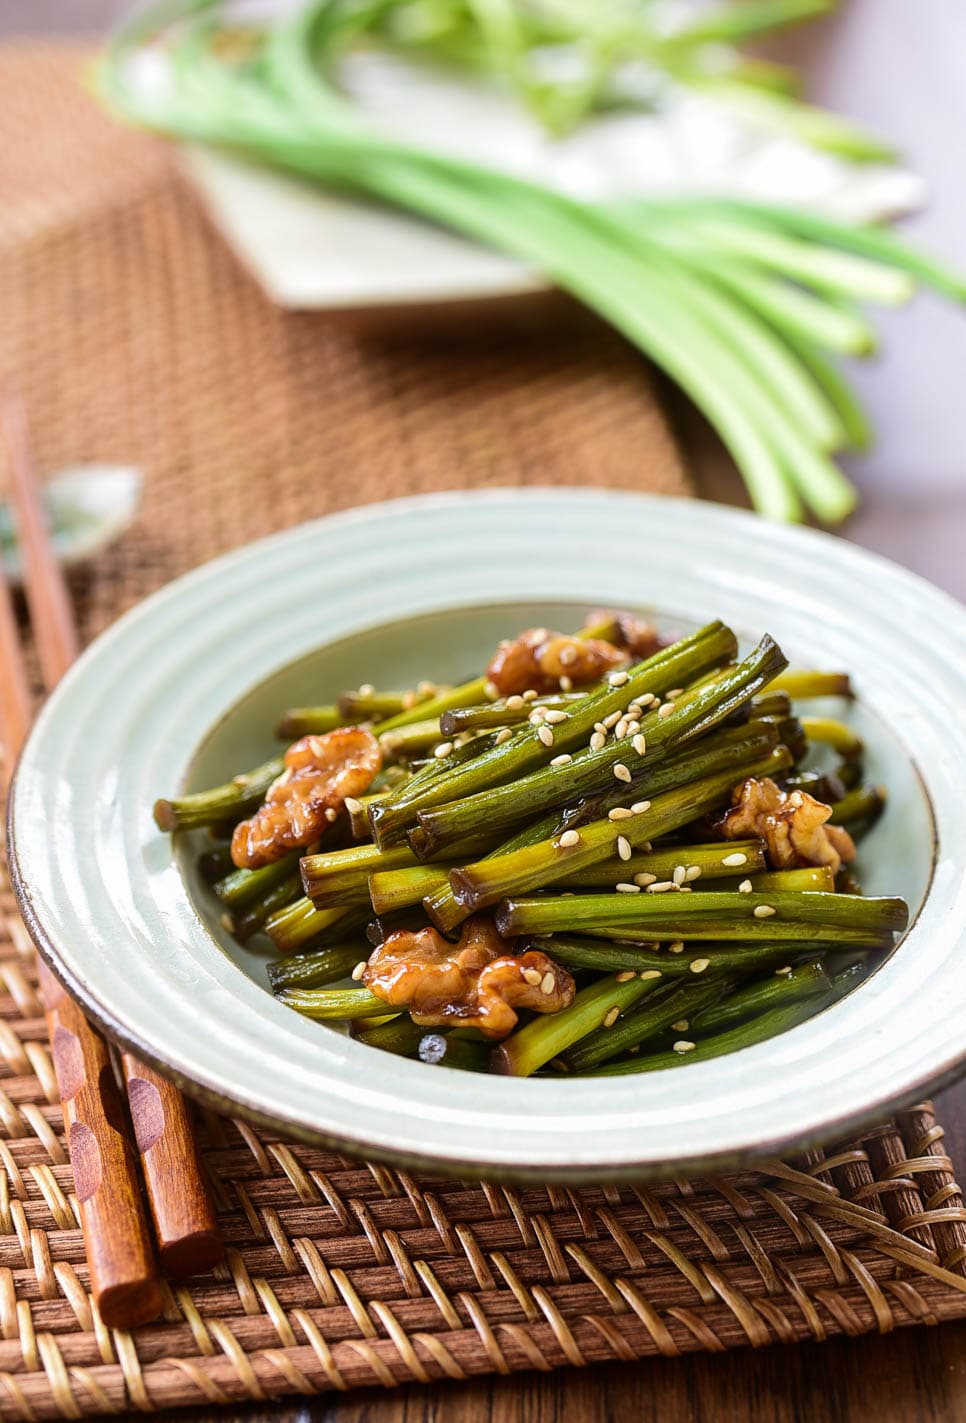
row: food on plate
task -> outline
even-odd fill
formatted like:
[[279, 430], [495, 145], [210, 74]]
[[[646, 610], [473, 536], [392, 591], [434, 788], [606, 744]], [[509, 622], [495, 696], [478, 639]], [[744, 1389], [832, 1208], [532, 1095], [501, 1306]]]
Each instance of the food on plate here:
[[364, 685], [329, 704], [289, 709], [278, 728], [292, 743], [284, 754], [213, 789], [157, 802], [154, 817], [162, 830], [210, 831], [199, 862], [231, 932], [241, 941], [267, 936], [277, 953], [268, 976], [277, 999], [319, 1023], [344, 1023], [361, 1042], [433, 1065], [519, 1076], [627, 1075], [703, 1061], [771, 1037], [823, 1009], [865, 978], [907, 925], [908, 909], [899, 897], [863, 897], [856, 879], [856, 843], [885, 807], [884, 789], [862, 784], [862, 744], [847, 722], [828, 714], [798, 715], [796, 701], [853, 695], [846, 673], [793, 669], [770, 636], [741, 658], [735, 634], [719, 620], [673, 640], [631, 612], [596, 611], [578, 632], [532, 627], [500, 643], [482, 674], [453, 687], [424, 682], [398, 693]]

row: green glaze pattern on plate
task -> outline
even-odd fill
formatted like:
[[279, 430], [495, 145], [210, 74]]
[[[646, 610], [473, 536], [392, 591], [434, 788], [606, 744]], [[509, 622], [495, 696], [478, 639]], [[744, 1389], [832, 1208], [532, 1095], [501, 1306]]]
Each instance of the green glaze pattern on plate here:
[[[53, 966], [97, 1021], [208, 1101], [372, 1157], [463, 1174], [570, 1181], [686, 1172], [731, 1163], [842, 1132], [953, 1072], [966, 1055], [966, 828], [961, 814], [966, 748], [954, 731], [966, 710], [966, 612], [923, 581], [832, 538], [694, 502], [595, 491], [535, 489], [431, 496], [358, 510], [292, 530], [214, 562], [171, 585], [121, 620], [84, 655], [45, 707], [21, 759], [9, 812], [12, 872], [28, 925]], [[473, 673], [499, 637], [530, 622], [570, 622], [576, 610], [604, 603], [642, 607], [675, 630], [721, 616], [746, 639], [771, 631], [795, 662], [851, 670], [860, 698], [853, 714], [868, 743], [870, 773], [891, 787], [891, 809], [861, 848], [866, 890], [906, 894], [916, 919], [896, 952], [861, 990], [780, 1038], [726, 1058], [640, 1078], [526, 1081], [455, 1073], [377, 1053], [283, 1008], [264, 989], [264, 962], [220, 933], [208, 895], [193, 881], [188, 852], [155, 830], [150, 811], [156, 796], [231, 774], [272, 750], [271, 724], [286, 703], [324, 700], [361, 680], [399, 686], [423, 676], [454, 678]]]

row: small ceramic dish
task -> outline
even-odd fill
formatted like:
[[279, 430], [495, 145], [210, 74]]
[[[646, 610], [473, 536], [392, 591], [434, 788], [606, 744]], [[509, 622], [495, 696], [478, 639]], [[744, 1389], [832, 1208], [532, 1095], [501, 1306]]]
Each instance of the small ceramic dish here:
[[[12, 875], [25, 921], [46, 958], [94, 1020], [205, 1101], [300, 1136], [394, 1163], [497, 1178], [577, 1181], [688, 1172], [721, 1167], [841, 1134], [954, 1074], [966, 1056], [966, 819], [966, 745], [957, 731], [966, 708], [966, 612], [921, 580], [834, 539], [709, 505], [613, 493], [533, 489], [433, 496], [353, 511], [265, 540], [183, 577], [121, 620], [84, 655], [45, 706], [23, 755], [12, 794], [9, 833]], [[784, 1035], [727, 1057], [645, 1076], [613, 1079], [520, 1080], [451, 1072], [380, 1053], [286, 1009], [266, 992], [265, 959], [239, 949], [219, 928], [215, 906], [192, 872], [192, 845], [159, 834], [150, 814], [156, 796], [219, 781], [272, 752], [271, 727], [285, 704], [325, 700], [365, 679], [396, 687], [422, 677], [456, 680], [472, 675], [507, 629], [538, 623], [566, 625], [597, 604], [636, 605], [678, 630], [721, 616], [747, 641], [768, 630], [797, 664], [848, 669], [859, 692], [851, 714], [867, 743], [870, 776], [890, 786], [890, 809], [862, 845], [861, 875], [867, 892], [904, 894], [911, 906], [912, 928], [882, 967], [858, 991]]]
[[[43, 497], [55, 555], [64, 568], [72, 569], [88, 562], [122, 535], [135, 519], [141, 492], [141, 475], [137, 470], [126, 466], [86, 465], [63, 472], [44, 483]], [[14, 511], [7, 503], [0, 503], [0, 558], [8, 580], [21, 584], [23, 572]]]

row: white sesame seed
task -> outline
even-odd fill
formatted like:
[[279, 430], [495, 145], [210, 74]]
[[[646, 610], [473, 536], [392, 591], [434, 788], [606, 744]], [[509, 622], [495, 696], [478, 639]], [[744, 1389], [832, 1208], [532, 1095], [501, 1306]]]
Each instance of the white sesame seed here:
[[655, 881], [647, 886], [647, 893], [663, 893], [677, 888], [671, 880], [665, 881]]
[[670, 701], [682, 695], [684, 689], [680, 687], [669, 690], [666, 694], [666, 696]]
[[545, 716], [544, 708], [536, 708], [528, 714], [528, 721], [530, 725], [537, 726], [543, 723]]
[[601, 731], [596, 731], [590, 736], [589, 746], [591, 750], [596, 751], [602, 750], [606, 742], [606, 733]]
[[602, 721], [594, 722], [594, 730], [602, 734], [606, 735], [608, 729]]
[[552, 725], [563, 723], [569, 719], [568, 713], [558, 709], [550, 708], [545, 711], [545, 720]]
[[611, 687], [619, 687], [625, 685], [629, 680], [629, 674], [625, 671], [619, 670], [610, 674], [608, 678], [608, 682]]
[[540, 725], [537, 729], [537, 736], [544, 746], [549, 747], [553, 746], [554, 742], [554, 736], [552, 731], [547, 725]]
[[641, 887], [633, 883], [619, 882], [615, 884], [615, 891], [619, 893], [641, 893]]
[[683, 941], [673, 941], [668, 946], [668, 952], [672, 954], [679, 954], [684, 952], [684, 945]]
[[524, 709], [525, 703], [523, 697], [518, 694], [513, 694], [507, 698], [506, 705], [508, 709], [516, 711]]
[[577, 830], [573, 829], [567, 829], [558, 837], [557, 844], [563, 848], [567, 848], [575, 846], [580, 843], [581, 838]]
[[753, 889], [752, 881], [749, 879], [745, 879], [738, 885], [738, 891], [742, 893], [750, 893]]
[[527, 967], [522, 970], [522, 976], [527, 983], [534, 986], [540, 984], [541, 980], [541, 974], [539, 970]]
[[619, 835], [616, 842], [617, 850], [619, 857], [622, 861], [626, 861], [630, 859], [632, 854], [632, 848], [630, 843], [625, 836]]
[[419, 694], [426, 697], [434, 695], [438, 690], [437, 684], [431, 681], [425, 680], [421, 680], [417, 685], [416, 689]]
[[601, 724], [607, 730], [612, 729], [621, 719], [621, 715], [620, 711], [614, 711], [604, 718]]
[[510, 727], [504, 727], [497, 732], [495, 739], [495, 744], [498, 745], [503, 744], [507, 741], [512, 738], [513, 733]]
[[417, 692], [410, 690], [404, 693], [402, 700], [402, 705], [404, 710], [410, 710], [416, 705], [418, 698]]
[[627, 722], [626, 718], [621, 718], [617, 723], [614, 729], [614, 738], [619, 740], [624, 739], [627, 734]]
[[689, 1026], [689, 1019], [680, 1019], [670, 1025], [671, 1030], [678, 1032], [684, 1032], [688, 1030]]
[[653, 693], [645, 692], [637, 696], [636, 700], [639, 705], [643, 707], [647, 707], [652, 705], [659, 700]]
[[613, 766], [613, 773], [616, 779], [628, 784], [632, 779], [631, 773], [627, 766], [619, 762]]
[[646, 739], [643, 733], [639, 732], [633, 736], [632, 743], [633, 748], [637, 755], [643, 757], [646, 752]]
[[766, 918], [774, 916], [777, 913], [774, 907], [764, 904], [754, 906], [753, 913], [754, 917], [759, 918]]
[[789, 798], [789, 804], [794, 808], [800, 808], [803, 803], [802, 792], [795, 790]]
[[686, 867], [682, 864], [674, 867], [672, 874], [672, 880], [675, 885], [680, 886], [685, 882], [686, 872]]
[[351, 973], [351, 977], [353, 981], [360, 981], [367, 967], [367, 961], [362, 960], [357, 962]]
[[634, 700], [626, 707], [626, 715], [633, 719], [639, 719], [642, 712], [642, 707], [639, 701]]
[[573, 684], [572, 679], [565, 674], [560, 676], [558, 680], [561, 691], [568, 692], [572, 690]]
[[633, 980], [636, 976], [635, 971], [631, 970], [625, 970], [617, 973], [615, 977], [617, 982], [621, 983]]
[[721, 864], [727, 867], [740, 867], [747, 863], [747, 855], [741, 852], [736, 852], [723, 857]]
[[685, 882], [688, 883], [692, 882], [700, 877], [702, 873], [702, 868], [697, 865], [687, 865], [685, 873]]
[[676, 1041], [673, 1045], [673, 1050], [677, 1053], [683, 1055], [693, 1050], [696, 1046], [694, 1042], [683, 1040]]
[[536, 700], [538, 693], [533, 689], [527, 689], [521, 694], [524, 702], [531, 702]]
[[549, 970], [544, 974], [540, 983], [541, 993], [547, 997], [553, 992], [555, 985], [555, 977], [553, 972]]
[[550, 764], [553, 767], [561, 767], [570, 764], [573, 758], [570, 753], [563, 753], [551, 759]]
[[559, 655], [560, 662], [564, 665], [570, 665], [577, 659], [578, 653], [576, 647], [568, 644], [561, 649]]
[[690, 965], [690, 971], [695, 974], [703, 973], [710, 965], [710, 959], [706, 958], [695, 958]]
[[659, 719], [664, 719], [672, 713], [674, 709], [674, 702], [667, 702], [658, 709], [658, 715]]
[[628, 715], [626, 734], [628, 737], [632, 737], [639, 733], [640, 729], [640, 723], [638, 719]]
[[454, 748], [452, 741], [445, 741], [435, 746], [433, 754], [436, 759], [442, 759], [450, 755]]
[[633, 817], [633, 813], [629, 808], [618, 806], [612, 808], [608, 813], [608, 819], [611, 821], [616, 821]]
[[618, 1005], [614, 1005], [606, 1013], [602, 1021], [602, 1027], [607, 1028], [612, 1027], [620, 1015], [620, 1009]]
[[637, 886], [641, 888], [646, 888], [657, 881], [657, 876], [649, 872], [640, 872], [634, 876], [634, 881]]
[[775, 976], [790, 976], [792, 972], [792, 967], [788, 964], [774, 970]]
[[499, 689], [493, 681], [488, 679], [484, 683], [484, 695], [488, 700], [493, 701], [499, 699]]
[[633, 803], [631, 807], [632, 813], [635, 815], [646, 813], [651, 807], [651, 802], [648, 800], [644, 800]]
[[235, 922], [233, 917], [230, 912], [226, 911], [219, 916], [219, 921], [223, 929], [232, 935], [235, 931]]
[[328, 807], [325, 811], [325, 818], [328, 823], [334, 823], [338, 817], [338, 811], [333, 807]]
[[351, 796], [344, 799], [344, 806], [347, 812], [351, 815], [358, 815], [363, 809], [361, 801]]
[[358, 695], [365, 697], [373, 696], [375, 689], [373, 684], [367, 682], [360, 685], [358, 689]]
[[648, 969], [640, 972], [639, 977], [642, 981], [652, 980], [663, 976], [660, 970]]

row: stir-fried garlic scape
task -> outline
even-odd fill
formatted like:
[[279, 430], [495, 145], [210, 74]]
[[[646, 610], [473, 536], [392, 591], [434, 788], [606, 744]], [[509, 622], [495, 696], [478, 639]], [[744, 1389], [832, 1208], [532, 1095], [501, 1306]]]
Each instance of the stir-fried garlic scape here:
[[211, 830], [199, 864], [223, 907], [222, 921], [241, 942], [264, 933], [279, 953], [268, 973], [277, 998], [312, 1019], [347, 1023], [360, 1041], [429, 1063], [509, 1074], [628, 1074], [702, 1060], [763, 1040], [810, 1016], [863, 980], [905, 927], [908, 911], [900, 898], [863, 898], [851, 873], [858, 839], [884, 807], [884, 790], [861, 784], [862, 745], [846, 724], [826, 714], [799, 717], [791, 700], [852, 696], [845, 674], [790, 669], [769, 637], [739, 661], [735, 635], [719, 621], [673, 641], [633, 614], [598, 610], [577, 634], [533, 627], [499, 645], [483, 675], [459, 686], [380, 691], [368, 684], [330, 704], [290, 709], [280, 729], [300, 737], [278, 758], [209, 791], [158, 802], [154, 815], [162, 830]]

